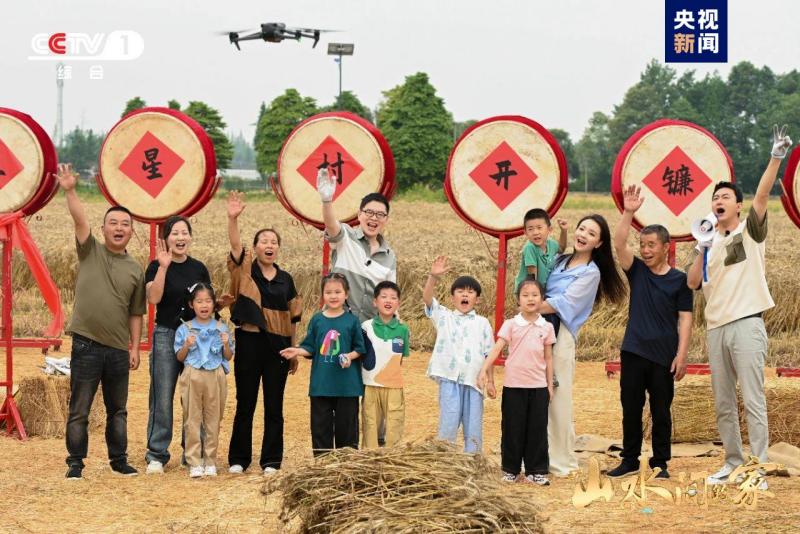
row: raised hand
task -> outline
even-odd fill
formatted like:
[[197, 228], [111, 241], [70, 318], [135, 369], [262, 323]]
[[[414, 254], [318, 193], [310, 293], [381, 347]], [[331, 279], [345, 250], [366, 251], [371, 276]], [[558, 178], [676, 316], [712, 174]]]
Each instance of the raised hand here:
[[217, 306], [220, 310], [224, 308], [229, 306], [235, 302], [235, 297], [230, 294], [226, 293], [221, 295], [217, 299]]
[[623, 207], [625, 211], [633, 213], [637, 211], [643, 204], [644, 198], [641, 194], [641, 187], [633, 185], [629, 185], [623, 192]]
[[63, 164], [58, 164], [56, 177], [61, 188], [66, 191], [74, 190], [78, 182], [78, 175], [74, 172], [71, 164], [67, 163], [61, 163]]
[[172, 256], [171, 252], [167, 248], [165, 240], [161, 239], [158, 239], [156, 245], [156, 258], [160, 267], [168, 268], [172, 261]]
[[434, 261], [431, 267], [430, 273], [433, 277], [438, 278], [447, 273], [450, 269], [446, 256], [438, 256]]
[[773, 125], [773, 144], [771, 154], [775, 159], [784, 159], [792, 142], [790, 137], [786, 133], [787, 125], [783, 125], [780, 129], [777, 125]]
[[331, 202], [336, 190], [336, 179], [334, 176], [330, 176], [327, 168], [322, 168], [318, 170], [317, 179], [317, 190], [321, 198], [322, 202]]
[[246, 206], [243, 193], [238, 191], [231, 191], [228, 196], [227, 203], [227, 213], [229, 218], [233, 219], [237, 218], [244, 210]]
[[558, 225], [561, 230], [568, 230], [568, 220], [564, 218], [558, 217], [556, 220]]

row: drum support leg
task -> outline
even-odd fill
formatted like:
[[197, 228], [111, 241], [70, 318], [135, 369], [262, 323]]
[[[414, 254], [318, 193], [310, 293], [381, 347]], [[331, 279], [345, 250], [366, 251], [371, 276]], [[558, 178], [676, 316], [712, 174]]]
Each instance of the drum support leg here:
[[5, 399], [0, 410], [0, 421], [5, 424], [6, 435], [10, 436], [15, 429], [20, 440], [27, 440], [27, 435], [13, 397], [13, 351], [12, 296], [11, 269], [12, 256], [11, 227], [6, 225], [0, 232], [2, 240], [2, 337], [6, 350], [6, 379], [0, 383], [0, 387], [4, 386], [6, 390]]
[[[147, 323], [146, 340], [139, 343], [139, 350], [150, 351], [152, 347], [152, 336], [154, 328], [155, 308], [153, 304], [148, 303], [147, 312]], [[156, 245], [158, 237], [158, 224], [150, 222], [149, 225], [149, 260], [152, 261], [156, 256]]]

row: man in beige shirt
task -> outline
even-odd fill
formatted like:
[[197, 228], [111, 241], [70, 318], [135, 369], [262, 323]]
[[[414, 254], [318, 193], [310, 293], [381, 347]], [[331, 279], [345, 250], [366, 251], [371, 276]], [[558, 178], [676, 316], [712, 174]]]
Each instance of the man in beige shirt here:
[[[755, 196], [745, 221], [740, 220], [743, 198], [741, 190], [733, 182], [716, 183], [712, 198], [712, 210], [718, 221], [716, 231], [711, 239], [697, 244], [692, 262], [687, 271], [687, 285], [694, 290], [702, 288], [706, 301], [707, 343], [718, 428], [725, 450], [725, 465], [708, 479], [708, 484], [726, 484], [735, 468], [746, 462], [740, 431], [736, 387], [738, 378], [746, 413], [751, 454], [763, 462], [767, 461], [768, 435], [767, 410], [764, 389], [764, 363], [767, 352], [767, 339], [762, 313], [774, 306], [765, 277], [765, 242], [767, 235], [767, 202], [782, 160], [792, 142], [783, 129], [774, 128], [771, 158], [759, 182]], [[759, 489], [767, 489], [765, 479]]]

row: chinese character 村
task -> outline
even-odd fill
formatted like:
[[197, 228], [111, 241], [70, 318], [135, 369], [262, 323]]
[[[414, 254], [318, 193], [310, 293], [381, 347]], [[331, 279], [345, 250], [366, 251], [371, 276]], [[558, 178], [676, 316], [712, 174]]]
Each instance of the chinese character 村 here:
[[323, 153], [324, 161], [316, 169], [326, 169], [331, 168], [332, 173], [336, 178], [338, 184], [342, 184], [343, 178], [343, 163], [342, 156], [341, 152], [337, 152], [337, 158], [335, 162], [331, 163], [328, 161], [328, 157], [327, 153]]

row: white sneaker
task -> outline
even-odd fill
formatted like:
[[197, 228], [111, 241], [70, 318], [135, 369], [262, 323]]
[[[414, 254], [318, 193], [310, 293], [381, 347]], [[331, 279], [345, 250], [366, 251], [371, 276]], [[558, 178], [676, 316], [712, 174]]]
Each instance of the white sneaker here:
[[163, 464], [161, 462], [153, 460], [149, 462], [146, 470], [146, 474], [164, 474]]
[[269, 476], [274, 474], [277, 473], [278, 470], [272, 467], [268, 467], [270, 466], [264, 468], [263, 473], [265, 476]]
[[715, 485], [728, 484], [729, 482], [728, 478], [734, 470], [735, 468], [725, 464], [721, 469], [707, 478], [707, 483], [710, 485]]
[[190, 468], [189, 475], [190, 478], [198, 478], [203, 477], [205, 472], [204, 468], [201, 464], [200, 466], [193, 466]]
[[766, 478], [762, 478], [762, 480], [757, 487], [759, 491], [767, 491], [768, 489], [768, 484]]
[[238, 464], [234, 464], [229, 467], [229, 473], [234, 474], [242, 474], [244, 470], [242, 466]]
[[208, 466], [205, 466], [204, 471], [204, 476], [209, 476], [213, 477], [217, 476], [217, 471], [216, 466], [212, 465]]

